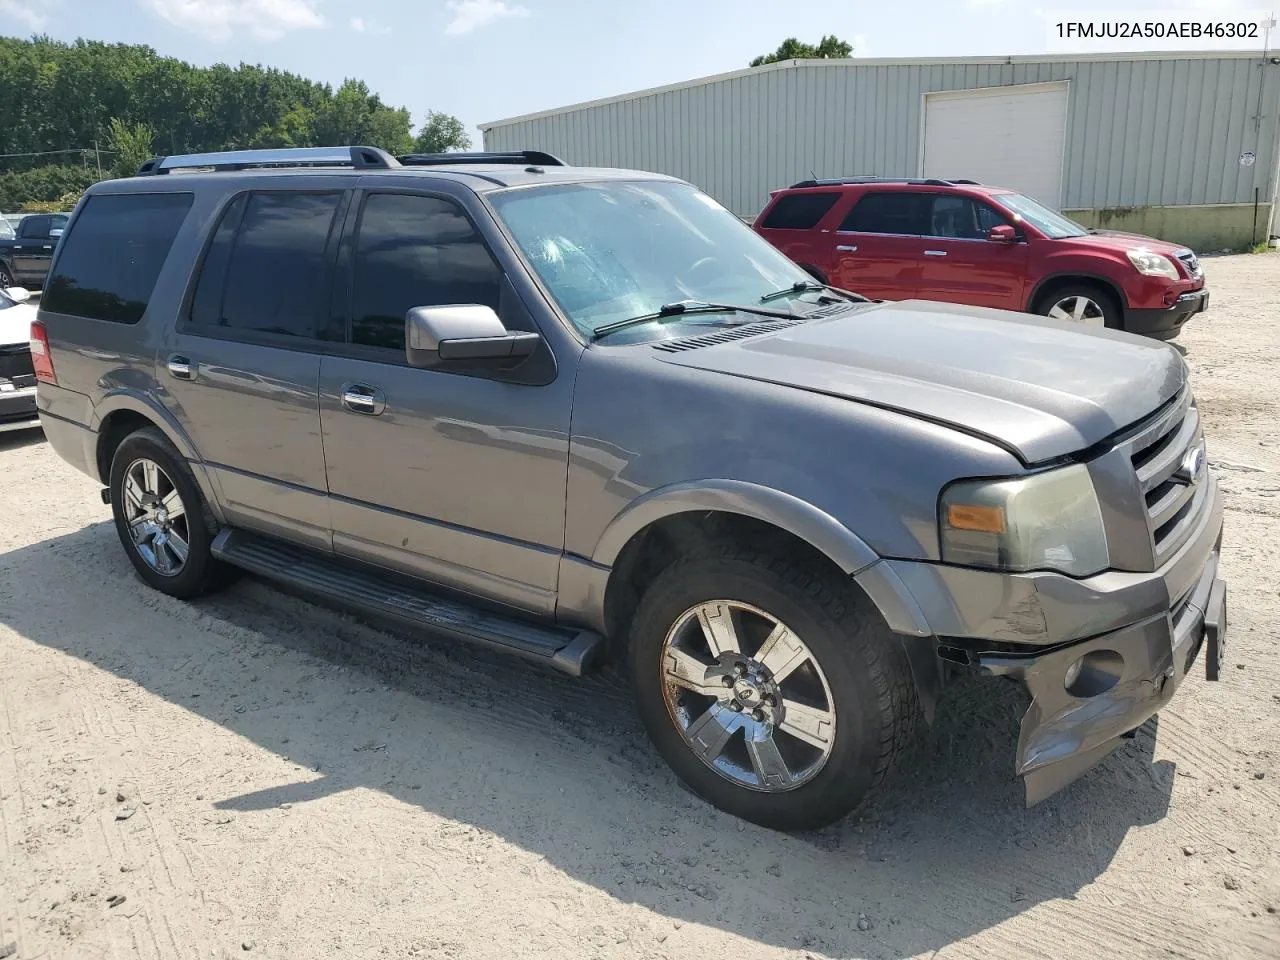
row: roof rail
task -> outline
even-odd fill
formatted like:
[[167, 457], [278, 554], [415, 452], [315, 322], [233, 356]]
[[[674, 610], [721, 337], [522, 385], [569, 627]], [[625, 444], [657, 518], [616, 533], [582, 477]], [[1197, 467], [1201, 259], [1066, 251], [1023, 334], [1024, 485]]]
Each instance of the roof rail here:
[[814, 187], [824, 187], [876, 183], [890, 183], [894, 184], [943, 186], [958, 185], [978, 185], [979, 181], [962, 179], [916, 178], [895, 178], [872, 176], [822, 179], [808, 179], [792, 184], [791, 189]]
[[351, 167], [357, 169], [382, 169], [397, 168], [399, 164], [394, 157], [379, 148], [363, 146], [343, 146], [229, 151], [159, 157], [148, 160], [142, 164], [136, 175], [145, 176], [168, 174], [175, 170], [189, 170], [236, 171], [248, 169], [300, 167]]
[[563, 160], [549, 153], [533, 150], [506, 152], [468, 152], [412, 154], [399, 157], [399, 162], [405, 166], [424, 166], [466, 164], [520, 164], [540, 166], [568, 166]]

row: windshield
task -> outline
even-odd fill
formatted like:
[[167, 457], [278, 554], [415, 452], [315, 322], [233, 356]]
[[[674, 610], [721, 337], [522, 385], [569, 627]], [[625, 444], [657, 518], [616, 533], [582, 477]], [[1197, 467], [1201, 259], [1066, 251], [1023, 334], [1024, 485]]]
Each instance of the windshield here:
[[491, 195], [492, 204], [536, 272], [566, 314], [586, 337], [605, 324], [658, 312], [665, 305], [688, 300], [758, 305], [761, 297], [813, 279], [713, 199], [686, 184], [661, 181], [606, 181], [516, 189]]
[[1006, 208], [1050, 238], [1057, 239], [1088, 235], [1086, 228], [1031, 198], [1020, 194], [996, 194], [992, 198]]

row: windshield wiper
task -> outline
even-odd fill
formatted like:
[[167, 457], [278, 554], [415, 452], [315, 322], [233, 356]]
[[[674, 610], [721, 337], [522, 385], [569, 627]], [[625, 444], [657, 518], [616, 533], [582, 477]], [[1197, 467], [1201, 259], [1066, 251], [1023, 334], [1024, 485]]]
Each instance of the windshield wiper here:
[[676, 316], [722, 312], [738, 312], [777, 319], [794, 320], [800, 317], [795, 312], [765, 309], [756, 306], [688, 300], [684, 300], [662, 305], [656, 312], [606, 323], [594, 329], [590, 339], [594, 341], [617, 331], [635, 325]]
[[[830, 286], [815, 280], [798, 281], [790, 286], [767, 294], [761, 297], [759, 302], [766, 303], [783, 297], [806, 292], [816, 292], [829, 291], [848, 301], [857, 302], [869, 302], [867, 298], [855, 293]], [[832, 302], [838, 302], [833, 298], [826, 298]]]

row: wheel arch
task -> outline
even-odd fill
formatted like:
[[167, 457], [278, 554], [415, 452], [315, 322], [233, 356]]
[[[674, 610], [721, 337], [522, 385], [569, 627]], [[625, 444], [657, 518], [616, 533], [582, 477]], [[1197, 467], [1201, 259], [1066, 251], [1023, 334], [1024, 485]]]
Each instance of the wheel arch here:
[[1127, 310], [1127, 300], [1122, 290], [1115, 282], [1104, 276], [1078, 271], [1066, 271], [1054, 274], [1041, 279], [1032, 290], [1026, 305], [1026, 312], [1037, 313], [1041, 301], [1056, 289], [1078, 284], [1084, 284], [1098, 287], [1111, 296], [1121, 311]]
[[105, 485], [109, 484], [111, 462], [116, 450], [127, 436], [139, 429], [150, 426], [159, 430], [187, 463], [205, 500], [221, 523], [220, 498], [216, 496], [212, 478], [201, 462], [190, 439], [169, 413], [157, 404], [134, 393], [121, 391], [109, 394], [96, 404], [90, 427], [97, 435], [93, 464], [100, 482]]
[[594, 617], [615, 644], [619, 642], [629, 615], [638, 603], [641, 586], [676, 557], [698, 550], [712, 539], [735, 537], [772, 540], [780, 550], [802, 551], [822, 560], [849, 579], [905, 645], [919, 692], [929, 714], [936, 691], [933, 634], [916, 599], [871, 546], [825, 511], [785, 492], [737, 480], [711, 480], [678, 484], [652, 491], [632, 503], [605, 530], [591, 559], [593, 568], [607, 574], [603, 589], [595, 593], [601, 606]]

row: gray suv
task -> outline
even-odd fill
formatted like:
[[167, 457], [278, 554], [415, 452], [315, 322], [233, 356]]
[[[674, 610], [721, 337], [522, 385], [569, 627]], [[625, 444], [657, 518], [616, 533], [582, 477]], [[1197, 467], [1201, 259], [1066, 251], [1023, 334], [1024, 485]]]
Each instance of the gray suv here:
[[982, 308], [913, 302], [879, 303], [819, 284], [707, 195], [669, 176], [571, 167], [538, 153], [400, 157], [359, 147], [167, 157], [147, 162], [137, 177], [95, 185], [78, 205], [57, 252], [32, 336], [41, 423], [56, 452], [102, 484], [124, 549], [142, 580], [173, 597], [196, 597], [243, 569], [371, 615], [507, 650], [577, 676], [605, 659], [627, 663], [638, 709], [659, 753], [696, 792], [730, 813], [778, 829], [805, 829], [842, 817], [884, 776], [951, 679], [965, 672], [1016, 679], [1030, 695], [1015, 764], [1033, 803], [1075, 780], [1167, 702], [1204, 649], [1207, 676], [1217, 678], [1225, 633], [1225, 587], [1217, 572], [1223, 510], [1182, 358], [1158, 342]]

